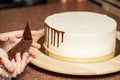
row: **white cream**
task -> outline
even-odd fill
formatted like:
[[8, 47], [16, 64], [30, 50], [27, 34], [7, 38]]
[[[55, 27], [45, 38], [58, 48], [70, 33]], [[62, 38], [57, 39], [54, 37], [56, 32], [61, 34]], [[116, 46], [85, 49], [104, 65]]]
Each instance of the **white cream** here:
[[[59, 43], [59, 47], [51, 45], [52, 44], [50, 44], [48, 48], [46, 42], [44, 43], [44, 47], [49, 51], [58, 55], [75, 58], [89, 58], [103, 56], [109, 54], [113, 51], [115, 50], [116, 36], [116, 21], [113, 19], [103, 14], [96, 13], [90, 12], [65, 12], [63, 13], [59, 13], [49, 16], [45, 19], [45, 23], [47, 23], [47, 25], [54, 29], [65, 32], [64, 34], [64, 38], [63, 43], [60, 41]], [[51, 36], [50, 38], [51, 32], [50, 30], [49, 33], [49, 43], [51, 43]], [[57, 38], [56, 37], [56, 43], [57, 42]], [[59, 35], [60, 39], [61, 40], [61, 36], [60, 37]], [[58, 36], [57, 35], [55, 36], [58, 37]]]

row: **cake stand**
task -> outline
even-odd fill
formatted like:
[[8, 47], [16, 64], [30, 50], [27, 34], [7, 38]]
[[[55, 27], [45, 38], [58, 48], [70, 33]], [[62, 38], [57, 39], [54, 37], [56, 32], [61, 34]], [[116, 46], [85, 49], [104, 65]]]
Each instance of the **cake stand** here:
[[96, 62], [88, 62], [90, 63], [84, 62], [86, 63], [78, 62], [69, 62], [55, 59], [50, 57], [46, 55], [45, 56], [43, 45], [44, 39], [43, 35], [44, 37], [44, 29], [40, 29], [42, 30], [39, 30], [37, 35], [35, 36], [33, 36], [33, 41], [35, 42], [39, 42], [41, 45], [41, 49], [39, 50], [40, 49], [30, 48], [33, 50], [37, 53], [37, 56], [30, 62], [34, 65], [40, 68], [54, 72], [65, 74], [72, 75], [85, 75], [83, 76], [90, 75], [99, 75], [108, 74], [120, 71], [120, 53], [119, 55], [120, 51], [119, 49], [120, 47], [120, 41], [119, 43], [120, 37], [120, 32], [117, 31], [116, 33], [117, 35], [116, 52], [116, 56], [113, 58], [108, 60]]

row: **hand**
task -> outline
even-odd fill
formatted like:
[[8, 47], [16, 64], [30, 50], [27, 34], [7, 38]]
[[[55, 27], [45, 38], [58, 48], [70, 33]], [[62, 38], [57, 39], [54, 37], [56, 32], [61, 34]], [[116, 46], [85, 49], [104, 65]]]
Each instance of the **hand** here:
[[[3, 44], [0, 44], [1, 48], [2, 48], [7, 52], [15, 45], [21, 40], [23, 33], [23, 31], [11, 31], [13, 32], [8, 32], [0, 34], [0, 42], [1, 40]], [[40, 44], [39, 44], [35, 42], [34, 44], [33, 42], [31, 46], [36, 48], [40, 48]], [[37, 35], [37, 31], [31, 31], [32, 35], [33, 36]], [[30, 50], [30, 52], [31, 52], [31, 51]]]
[[[35, 58], [36, 53], [34, 53], [34, 52], [29, 50], [29, 54], [28, 52], [26, 52], [22, 55], [22, 59], [20, 53], [17, 53], [15, 59], [14, 59], [11, 61], [8, 60], [8, 57], [5, 53], [6, 57], [3, 55], [0, 56], [3, 58], [4, 64], [7, 69], [9, 72], [14, 72], [10, 75], [12, 75], [12, 77], [16, 77], [18, 74], [22, 73], [26, 65], [31, 61], [34, 56]], [[0, 41], [4, 42], [2, 43], [4, 44], [0, 45], [5, 51], [1, 52], [3, 53], [7, 52], [7, 51], [13, 47], [13, 46], [19, 42], [22, 37], [23, 33], [23, 31], [12, 31], [14, 32], [9, 32], [0, 34]], [[36, 43], [32, 43], [32, 45], [31, 46], [36, 48], [40, 48], [40, 44]], [[31, 31], [31, 32], [33, 36], [36, 35], [37, 35], [37, 31]], [[9, 63], [9, 67], [8, 65]], [[2, 57], [3, 56], [5, 57]]]
[[[30, 61], [31, 60], [31, 57], [30, 56], [29, 53], [25, 52], [21, 57], [20, 53], [18, 53], [16, 54], [15, 59], [12, 59], [12, 61], [9, 60], [7, 54], [4, 50], [0, 48], [0, 56], [2, 58], [4, 65], [7, 70], [7, 71], [6, 70], [0, 69], [0, 71], [2, 75], [6, 76], [5, 75], [9, 75], [13, 77], [15, 77], [20, 74], [24, 71], [24, 69], [26, 66]], [[8, 71], [8, 72], [7, 72]]]

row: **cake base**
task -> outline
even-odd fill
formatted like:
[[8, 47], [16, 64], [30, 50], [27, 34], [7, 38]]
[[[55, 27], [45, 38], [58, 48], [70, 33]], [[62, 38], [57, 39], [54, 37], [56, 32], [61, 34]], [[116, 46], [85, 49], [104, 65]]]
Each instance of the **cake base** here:
[[50, 57], [46, 55], [45, 54], [43, 47], [44, 36], [43, 38], [42, 36], [44, 35], [44, 31], [43, 29], [38, 31], [39, 33], [38, 35], [33, 37], [33, 38], [35, 42], [39, 40], [39, 42], [41, 45], [42, 46], [40, 50], [33, 48], [30, 49], [34, 50], [37, 54], [36, 58], [31, 61], [32, 64], [36, 66], [44, 69], [47, 70], [59, 73], [73, 75], [99, 75], [108, 74], [120, 71], [120, 52], [119, 48], [120, 49], [120, 32], [117, 32], [117, 38], [118, 39], [117, 41], [116, 50], [116, 56], [114, 58], [103, 61], [95, 62], [83, 63], [85, 62], [69, 62], [55, 59]]
[[45, 54], [49, 56], [50, 57], [60, 60], [72, 62], [92, 62], [101, 61], [113, 58], [115, 54], [115, 51], [112, 52], [106, 55], [98, 57], [88, 58], [75, 58], [62, 56], [55, 54], [51, 52], [46, 49], [45, 50]]

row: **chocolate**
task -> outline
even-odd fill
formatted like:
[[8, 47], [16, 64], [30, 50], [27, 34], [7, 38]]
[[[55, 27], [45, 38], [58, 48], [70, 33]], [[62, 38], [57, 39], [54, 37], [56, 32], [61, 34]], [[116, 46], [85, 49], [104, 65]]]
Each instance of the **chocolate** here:
[[[48, 42], [51, 41], [51, 45], [56, 46], [57, 45], [58, 48], [59, 46], [60, 40], [60, 36], [61, 36], [61, 43], [63, 43], [64, 33], [65, 32], [57, 30], [53, 28], [52, 28], [45, 23], [44, 27], [45, 31], [45, 42], [47, 43], [47, 47], [49, 47], [50, 43]], [[50, 36], [50, 29], [51, 31], [51, 40], [49, 40]], [[56, 41], [56, 37], [57, 38], [57, 42], [54, 41]], [[56, 36], [57, 34], [57, 37]], [[58, 44], [56, 44], [56, 43], [57, 43]], [[61, 35], [60, 35], [60, 34], [61, 34]]]
[[24, 52], [28, 52], [29, 49], [32, 43], [32, 39], [31, 32], [29, 25], [29, 23], [27, 23], [26, 27], [23, 34], [23, 37], [20, 42], [13, 47], [13, 48], [8, 51], [8, 55], [10, 60], [13, 60], [11, 59], [15, 58], [16, 53], [20, 52], [21, 55], [21, 57]]

